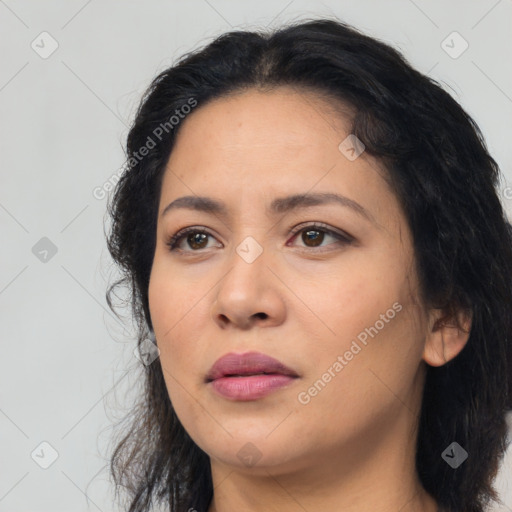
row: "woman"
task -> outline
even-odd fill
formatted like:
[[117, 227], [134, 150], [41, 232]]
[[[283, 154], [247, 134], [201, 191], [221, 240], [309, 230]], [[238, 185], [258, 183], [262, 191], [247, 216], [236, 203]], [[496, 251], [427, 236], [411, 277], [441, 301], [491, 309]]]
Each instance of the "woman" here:
[[499, 170], [473, 120], [436, 82], [412, 69], [397, 51], [343, 23], [331, 20], [315, 20], [285, 27], [271, 34], [238, 31], [225, 34], [156, 77], [145, 95], [128, 136], [126, 170], [108, 207], [113, 223], [108, 239], [110, 254], [125, 272], [124, 280], [111, 286], [107, 300], [119, 284], [129, 284], [141, 348], [151, 338], [161, 355], [146, 360], [145, 392], [131, 417], [131, 428], [116, 448], [110, 465], [116, 483], [129, 489], [129, 511], [147, 511], [154, 501], [173, 511], [422, 511], [480, 512], [496, 496], [492, 483], [507, 444], [506, 412], [511, 409], [512, 236], [497, 193]]

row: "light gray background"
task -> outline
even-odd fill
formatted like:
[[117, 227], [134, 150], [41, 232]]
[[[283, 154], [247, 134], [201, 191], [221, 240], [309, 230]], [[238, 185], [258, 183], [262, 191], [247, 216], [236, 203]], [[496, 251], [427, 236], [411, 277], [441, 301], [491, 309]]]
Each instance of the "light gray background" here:
[[[116, 277], [104, 242], [103, 227], [106, 199], [96, 199], [92, 192], [106, 183], [123, 166], [122, 146], [139, 99], [151, 79], [185, 52], [209, 41], [212, 37], [233, 28], [269, 28], [292, 19], [332, 14], [401, 49], [415, 67], [437, 79], [475, 118], [506, 178], [501, 186], [504, 205], [512, 217], [512, 69], [510, 62], [512, 35], [512, 0], [445, 1], [438, 0], [348, 1], [267, 0], [239, 2], [225, 0], [147, 1], [74, 0], [70, 1], [0, 0], [0, 42], [2, 57], [0, 72], [0, 223], [2, 231], [2, 256], [0, 270], [0, 329], [3, 353], [0, 362], [0, 512], [114, 510], [106, 465], [113, 421], [121, 418], [136, 394], [141, 364], [133, 355], [132, 328], [126, 311], [126, 328], [109, 312], [104, 296], [108, 281]], [[512, 511], [512, 447], [496, 482], [506, 504], [494, 511]], [[456, 30], [470, 46], [456, 59], [448, 55], [441, 45]], [[58, 250], [44, 262], [32, 250], [46, 236]], [[41, 442], [48, 442], [59, 454], [49, 469], [42, 469], [34, 460], [50, 462], [51, 450]], [[461, 50], [462, 39], [447, 40], [453, 51]], [[55, 52], [47, 57], [52, 41], [45, 31], [59, 44]]]

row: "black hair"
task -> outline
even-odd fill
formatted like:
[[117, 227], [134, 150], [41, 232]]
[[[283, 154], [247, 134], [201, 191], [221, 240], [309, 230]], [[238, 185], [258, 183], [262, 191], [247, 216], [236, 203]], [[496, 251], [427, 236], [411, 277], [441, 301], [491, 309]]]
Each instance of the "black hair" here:
[[[202, 49], [188, 53], [154, 79], [144, 95], [127, 138], [127, 166], [107, 207], [113, 224], [108, 237], [108, 250], [124, 275], [107, 290], [107, 302], [113, 310], [111, 297], [117, 286], [127, 286], [131, 293], [132, 311], [138, 325], [139, 345], [152, 329], [148, 300], [148, 286], [156, 240], [156, 223], [163, 173], [181, 124], [169, 120], [196, 102], [190, 114], [211, 100], [249, 89], [267, 90], [287, 86], [316, 93], [355, 108], [350, 131], [364, 143], [366, 152], [382, 163], [413, 234], [414, 250], [424, 306], [444, 309], [447, 321], [459, 311], [471, 312], [472, 322], [468, 343], [456, 357], [441, 367], [427, 367], [417, 439], [416, 468], [422, 485], [444, 509], [453, 512], [481, 512], [497, 495], [492, 485], [507, 446], [506, 412], [512, 409], [511, 375], [512, 363], [512, 233], [498, 195], [500, 170], [490, 155], [477, 124], [437, 82], [415, 70], [396, 49], [337, 20], [321, 19], [292, 23], [272, 32], [234, 31], [223, 34]], [[176, 416], [165, 386], [160, 360], [145, 367], [145, 390], [130, 415], [130, 427], [111, 457], [111, 471], [117, 486], [124, 486], [130, 493], [129, 512], [147, 511], [154, 500], [165, 503], [172, 512], [189, 510], [206, 511], [213, 493], [209, 457], [191, 439]], [[454, 470], [440, 454], [454, 441], [465, 449], [469, 458]], [[152, 147], [144, 158], [138, 158], [140, 148], [147, 146], [150, 137]]]

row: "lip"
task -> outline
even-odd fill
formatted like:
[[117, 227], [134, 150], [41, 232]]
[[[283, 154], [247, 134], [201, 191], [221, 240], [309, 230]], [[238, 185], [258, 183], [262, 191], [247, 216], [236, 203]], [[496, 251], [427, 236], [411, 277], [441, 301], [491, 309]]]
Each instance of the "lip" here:
[[298, 378], [298, 374], [280, 361], [267, 355], [257, 352], [248, 352], [243, 354], [231, 353], [226, 354], [217, 360], [211, 368], [206, 377], [206, 382], [218, 394], [228, 399], [244, 401], [259, 399], [290, 384], [294, 379]]

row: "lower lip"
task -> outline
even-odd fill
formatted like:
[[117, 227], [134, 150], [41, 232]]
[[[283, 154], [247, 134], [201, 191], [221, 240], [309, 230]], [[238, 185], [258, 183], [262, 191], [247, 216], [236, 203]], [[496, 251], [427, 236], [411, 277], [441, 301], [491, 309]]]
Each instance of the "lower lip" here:
[[290, 376], [279, 374], [270, 374], [266, 375], [255, 375], [243, 377], [239, 376], [227, 377], [222, 377], [210, 382], [214, 390], [220, 395], [233, 400], [244, 401], [255, 400], [266, 396], [273, 392], [290, 384], [295, 378]]

